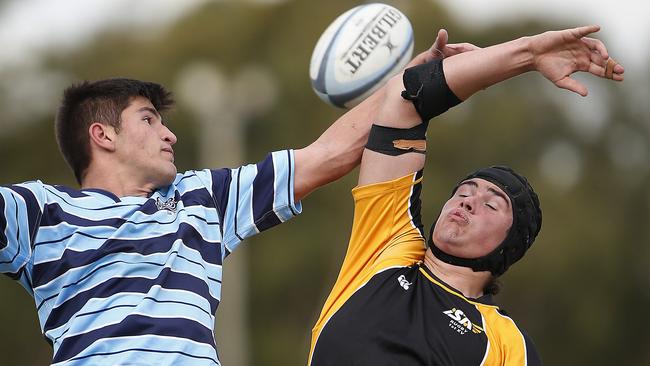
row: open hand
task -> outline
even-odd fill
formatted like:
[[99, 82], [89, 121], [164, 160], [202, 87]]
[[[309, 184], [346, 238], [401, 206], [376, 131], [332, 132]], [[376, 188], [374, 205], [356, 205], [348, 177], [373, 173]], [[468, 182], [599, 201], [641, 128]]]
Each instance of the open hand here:
[[616, 81], [623, 81], [624, 67], [610, 59], [607, 49], [602, 41], [587, 36], [600, 30], [600, 26], [593, 25], [558, 31], [549, 31], [529, 38], [530, 44], [529, 48], [533, 56], [533, 67], [558, 87], [569, 90], [584, 96], [588, 93], [587, 88], [581, 83], [570, 76], [578, 71], [588, 72], [596, 76], [609, 78]]

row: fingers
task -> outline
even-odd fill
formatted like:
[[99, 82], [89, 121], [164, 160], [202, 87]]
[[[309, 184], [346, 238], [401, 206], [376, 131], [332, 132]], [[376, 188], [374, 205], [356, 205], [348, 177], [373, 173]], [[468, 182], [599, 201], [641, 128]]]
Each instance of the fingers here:
[[600, 26], [596, 25], [587, 25], [589, 26], [584, 26], [572, 29], [573, 34], [578, 38], [582, 38], [587, 36], [588, 35], [599, 31], [600, 30]]
[[567, 76], [555, 82], [555, 85], [559, 87], [576, 93], [582, 96], [587, 96], [588, 92], [586, 87], [578, 81]]
[[609, 58], [608, 52], [603, 42], [597, 39], [587, 37], [583, 37], [582, 40], [591, 50], [596, 52], [601, 55], [603, 59], [605, 59]]
[[613, 59], [609, 58], [605, 64], [604, 69], [604, 78], [610, 79], [618, 81], [622, 81], [623, 79], [624, 68]]
[[596, 51], [591, 51], [589, 55], [590, 59], [590, 62], [595, 65], [600, 66], [605, 65], [607, 61], [607, 57], [605, 57], [600, 53]]
[[587, 71], [594, 75], [609, 79], [616, 81], [623, 81], [624, 77], [623, 73], [625, 71], [622, 65], [618, 64], [614, 59], [610, 58], [606, 60], [602, 60], [599, 62], [592, 60], [589, 66]]
[[587, 37], [583, 37], [582, 40], [589, 48], [591, 50], [590, 57], [591, 64], [589, 66], [589, 72], [595, 75], [617, 81], [622, 81], [623, 79], [624, 67], [610, 57], [604, 43], [597, 39]]

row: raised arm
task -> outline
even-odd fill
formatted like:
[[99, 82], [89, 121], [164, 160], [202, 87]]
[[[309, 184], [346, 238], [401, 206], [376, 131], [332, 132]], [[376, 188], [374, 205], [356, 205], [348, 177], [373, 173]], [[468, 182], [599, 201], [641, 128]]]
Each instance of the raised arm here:
[[[533, 36], [521, 38], [493, 46], [459, 54], [445, 59], [442, 65], [443, 75], [450, 92], [462, 101], [479, 91], [504, 80], [529, 71], [537, 71], [557, 86], [577, 93], [583, 96], [587, 95], [587, 88], [570, 76], [577, 71], [584, 71], [600, 77], [608, 77], [617, 81], [623, 80], [623, 67], [608, 61], [609, 56], [602, 41], [585, 37], [599, 30], [599, 26], [586, 26], [562, 31], [547, 32]], [[366, 149], [363, 155], [358, 185], [363, 185], [397, 178], [424, 168], [425, 154], [411, 153], [395, 156], [390, 156]], [[380, 104], [375, 121], [376, 125], [405, 129], [420, 125], [424, 119], [428, 120], [431, 116], [422, 117], [416, 110], [412, 102], [403, 98], [401, 93], [405, 88], [402, 76], [398, 75], [390, 80], [383, 93], [384, 99]], [[440, 103], [440, 100], [425, 100], [419, 99], [423, 105]]]
[[[357, 166], [361, 160], [361, 155], [366, 144], [371, 125], [377, 120], [377, 112], [386, 99], [386, 85], [360, 104], [343, 115], [322, 134], [315, 142], [304, 148], [295, 151], [295, 174], [294, 195], [296, 200], [300, 200], [317, 188], [341, 177]], [[447, 57], [478, 49], [479, 48], [469, 43], [447, 44], [447, 33], [441, 31], [430, 49], [416, 56], [407, 66], [408, 67], [428, 62], [441, 55]]]

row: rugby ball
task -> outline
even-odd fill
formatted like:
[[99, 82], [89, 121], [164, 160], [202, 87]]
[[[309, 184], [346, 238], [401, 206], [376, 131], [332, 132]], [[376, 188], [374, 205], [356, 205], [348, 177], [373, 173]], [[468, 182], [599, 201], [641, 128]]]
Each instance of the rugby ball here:
[[309, 71], [312, 88], [321, 99], [328, 103], [341, 108], [349, 108], [359, 103], [383, 85], [391, 77], [403, 69], [412, 57], [414, 40], [412, 27], [407, 17], [394, 7], [379, 3], [372, 3], [358, 6], [347, 11], [334, 20], [320, 37], [312, 54]]

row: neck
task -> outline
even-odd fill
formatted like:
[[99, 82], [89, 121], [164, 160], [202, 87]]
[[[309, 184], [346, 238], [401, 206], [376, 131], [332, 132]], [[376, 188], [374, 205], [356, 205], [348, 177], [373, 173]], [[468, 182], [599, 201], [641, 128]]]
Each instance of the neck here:
[[156, 189], [152, 184], [140, 184], [133, 179], [133, 175], [119, 170], [103, 168], [103, 169], [96, 166], [92, 166], [88, 168], [86, 175], [83, 178], [81, 185], [82, 190], [91, 188], [104, 190], [112, 193], [119, 197], [133, 196], [140, 197], [147, 197]]
[[452, 265], [442, 261], [433, 255], [432, 250], [428, 249], [425, 254], [424, 263], [431, 272], [443, 281], [462, 293], [465, 297], [472, 298], [477, 298], [483, 295], [483, 290], [492, 275], [488, 271], [476, 272], [470, 268]]

